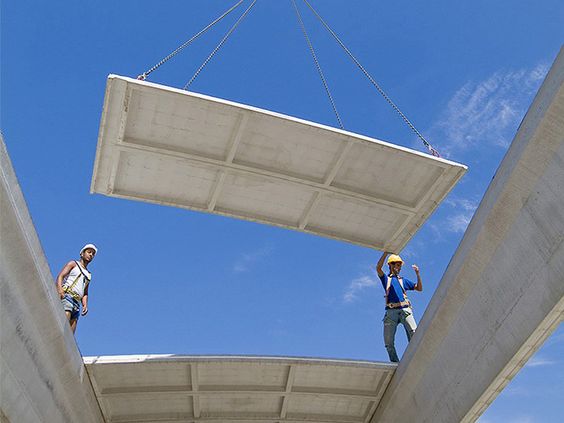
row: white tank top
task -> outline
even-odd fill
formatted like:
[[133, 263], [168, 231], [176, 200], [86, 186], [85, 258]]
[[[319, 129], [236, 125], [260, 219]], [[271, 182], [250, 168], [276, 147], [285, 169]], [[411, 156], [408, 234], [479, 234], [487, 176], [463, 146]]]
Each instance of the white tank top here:
[[82, 299], [86, 288], [91, 279], [91, 273], [80, 265], [79, 262], [75, 261], [76, 265], [70, 272], [66, 277], [63, 282], [63, 290], [78, 300]]

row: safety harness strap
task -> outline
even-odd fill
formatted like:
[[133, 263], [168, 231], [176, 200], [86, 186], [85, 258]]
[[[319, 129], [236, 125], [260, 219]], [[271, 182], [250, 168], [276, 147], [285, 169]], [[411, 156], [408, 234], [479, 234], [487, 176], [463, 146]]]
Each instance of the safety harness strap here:
[[388, 297], [391, 286], [392, 276], [388, 275], [386, 287], [385, 300], [387, 308], [398, 308], [402, 307], [411, 306], [411, 304], [408, 298], [405, 290], [403, 284], [403, 277], [397, 276], [398, 281], [403, 293], [404, 301], [399, 302], [395, 303], [388, 303]]
[[86, 283], [84, 289], [86, 289], [86, 288], [90, 282], [90, 279], [86, 276], [81, 267], [77, 261], [75, 261], [80, 273], [74, 280], [71, 284], [64, 287], [63, 286], [63, 291], [78, 300], [80, 300], [74, 292], [73, 289], [76, 285], [77, 284], [80, 277], [83, 276], [86, 281]]

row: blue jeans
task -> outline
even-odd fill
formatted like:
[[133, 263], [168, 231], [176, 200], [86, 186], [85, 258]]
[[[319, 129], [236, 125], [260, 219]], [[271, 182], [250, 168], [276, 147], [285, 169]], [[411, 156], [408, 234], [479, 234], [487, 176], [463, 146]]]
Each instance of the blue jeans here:
[[384, 342], [391, 362], [399, 362], [395, 347], [395, 337], [397, 326], [401, 323], [404, 327], [408, 341], [410, 341], [417, 327], [416, 321], [415, 321], [411, 307], [399, 309], [387, 309], [383, 320], [384, 324]]

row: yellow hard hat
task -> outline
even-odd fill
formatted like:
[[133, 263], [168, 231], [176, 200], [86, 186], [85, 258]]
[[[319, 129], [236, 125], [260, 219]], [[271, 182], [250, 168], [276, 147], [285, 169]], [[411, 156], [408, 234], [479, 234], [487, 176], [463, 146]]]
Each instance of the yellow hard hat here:
[[404, 263], [400, 256], [395, 254], [391, 254], [393, 255], [390, 255], [387, 261], [388, 265], [392, 263], [399, 262], [403, 264]]

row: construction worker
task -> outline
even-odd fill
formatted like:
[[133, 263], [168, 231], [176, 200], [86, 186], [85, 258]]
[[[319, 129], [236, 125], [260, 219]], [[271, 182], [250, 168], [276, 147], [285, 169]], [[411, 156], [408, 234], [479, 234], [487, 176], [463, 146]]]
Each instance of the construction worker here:
[[[88, 313], [88, 290], [91, 279], [91, 274], [87, 269], [88, 265], [94, 258], [97, 252], [97, 247], [93, 244], [86, 244], [80, 251], [80, 260], [76, 261], [70, 261], [63, 267], [56, 280], [58, 292], [73, 333], [75, 333], [78, 319], [80, 314], [84, 316]], [[82, 303], [82, 310], [80, 313], [80, 307]]]
[[404, 262], [399, 255], [391, 254], [387, 261], [390, 270], [386, 276], [382, 269], [387, 256], [391, 253], [385, 251], [377, 263], [377, 272], [385, 291], [386, 310], [383, 321], [384, 325], [384, 342], [391, 362], [399, 362], [395, 347], [395, 335], [398, 324], [401, 323], [405, 329], [408, 341], [410, 341], [417, 327], [413, 314], [411, 305], [406, 293], [407, 290], [413, 290], [422, 291], [422, 282], [419, 269], [417, 265], [412, 265], [417, 277], [417, 284], [400, 276], [401, 268]]

